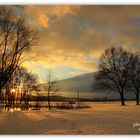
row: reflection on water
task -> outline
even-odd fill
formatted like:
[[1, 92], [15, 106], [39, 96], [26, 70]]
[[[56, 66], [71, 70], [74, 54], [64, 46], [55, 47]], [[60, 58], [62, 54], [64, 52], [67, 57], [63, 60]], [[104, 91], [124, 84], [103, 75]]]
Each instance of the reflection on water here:
[[12, 112], [15, 110], [13, 109], [11, 109], [8, 111]]
[[4, 107], [3, 110], [4, 111], [12, 112], [25, 111], [29, 111], [33, 109], [33, 107]]

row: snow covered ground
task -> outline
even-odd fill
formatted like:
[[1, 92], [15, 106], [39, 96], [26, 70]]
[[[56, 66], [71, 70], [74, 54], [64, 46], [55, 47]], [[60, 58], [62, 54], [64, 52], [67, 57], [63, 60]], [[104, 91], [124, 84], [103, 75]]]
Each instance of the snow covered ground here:
[[128, 105], [124, 106], [120, 106], [120, 102], [112, 102], [108, 103], [86, 103], [91, 105], [93, 107], [88, 109], [62, 110], [53, 110], [49, 111], [46, 109], [39, 110], [23, 111], [17, 111], [9, 112], [0, 110], [0, 134], [91, 134], [89, 135], [96, 134], [140, 134], [140, 106], [136, 106], [134, 102], [129, 102]]

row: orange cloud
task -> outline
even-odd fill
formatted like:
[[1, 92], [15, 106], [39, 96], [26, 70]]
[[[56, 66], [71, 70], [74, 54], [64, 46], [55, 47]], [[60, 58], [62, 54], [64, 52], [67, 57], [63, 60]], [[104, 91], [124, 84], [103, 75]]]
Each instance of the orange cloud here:
[[68, 6], [62, 6], [59, 5], [51, 7], [52, 8], [55, 10], [52, 10], [53, 15], [54, 14], [59, 14], [57, 15], [62, 14], [76, 14], [75, 10], [81, 9], [80, 8], [80, 6], [76, 5], [77, 6], [72, 6], [66, 5]]
[[42, 12], [38, 12], [37, 15], [37, 20], [40, 25], [44, 27], [48, 27], [49, 25], [48, 26], [49, 23], [49, 19], [47, 15], [46, 17], [46, 14]]
[[27, 14], [34, 18], [37, 22], [39, 26], [46, 27], [46, 29], [49, 25], [49, 15], [57, 15], [59, 17], [64, 14], [76, 14], [75, 10], [77, 10], [81, 7], [79, 6], [57, 6], [59, 5], [55, 6], [39, 6], [30, 5], [26, 6], [26, 8]]

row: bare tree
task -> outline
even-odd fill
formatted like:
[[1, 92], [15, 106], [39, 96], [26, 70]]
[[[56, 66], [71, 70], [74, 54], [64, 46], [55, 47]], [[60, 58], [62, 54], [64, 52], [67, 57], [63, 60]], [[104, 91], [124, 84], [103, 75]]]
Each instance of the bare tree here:
[[34, 90], [36, 94], [36, 98], [35, 102], [36, 100], [36, 105], [35, 105], [38, 110], [39, 106], [39, 103], [41, 95], [42, 97], [42, 93], [41, 86], [39, 85], [35, 85], [37, 86], [34, 86], [33, 90]]
[[95, 77], [95, 85], [96, 85], [101, 88], [105, 88], [117, 91], [120, 94], [121, 102], [122, 105], [125, 105], [124, 98], [124, 91], [127, 85], [127, 83], [129, 79], [129, 72], [130, 66], [133, 56], [130, 52], [126, 51], [121, 48], [117, 48], [113, 47], [109, 49], [106, 49], [104, 53], [101, 57], [99, 63], [99, 70]]
[[25, 104], [28, 105], [29, 103], [30, 97], [32, 93], [32, 90], [33, 92], [38, 83], [38, 76], [35, 74], [28, 72], [25, 68], [21, 68], [20, 71], [20, 81], [22, 85], [23, 89], [23, 93], [21, 94], [20, 105], [24, 99]]
[[17, 15], [7, 6], [0, 6], [0, 94], [1, 96], [2, 89], [9, 80], [13, 73], [20, 64], [25, 60], [23, 56], [23, 52], [28, 50], [32, 45], [35, 45], [36, 35], [36, 33], [27, 26], [25, 21], [24, 18]]
[[45, 81], [46, 85], [45, 83], [44, 86], [45, 91], [47, 91], [48, 105], [49, 111], [51, 108], [51, 101], [50, 97], [60, 90], [60, 86], [56, 77], [54, 73], [50, 70], [46, 73], [46, 77]]
[[132, 89], [136, 97], [136, 104], [139, 105], [139, 101], [140, 87], [140, 56], [137, 54], [133, 54], [134, 56], [132, 63], [131, 62], [131, 67], [129, 75], [130, 81], [129, 85], [127, 86]]

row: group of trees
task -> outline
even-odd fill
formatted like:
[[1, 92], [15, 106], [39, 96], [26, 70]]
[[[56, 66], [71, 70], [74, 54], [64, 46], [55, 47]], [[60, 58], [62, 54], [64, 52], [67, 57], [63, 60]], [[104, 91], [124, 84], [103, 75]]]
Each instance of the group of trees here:
[[134, 94], [136, 98], [136, 104], [139, 105], [140, 84], [140, 56], [139, 54], [124, 50], [122, 47], [117, 48], [113, 47], [109, 49], [106, 49], [105, 51], [100, 58], [99, 63], [99, 69], [95, 77], [96, 84], [95, 82], [94, 85], [95, 86], [101, 89], [103, 88], [113, 90], [120, 94], [121, 102], [122, 105], [125, 105], [125, 99], [124, 94], [126, 94], [129, 92], [134, 93]]
[[19, 71], [19, 84], [21, 88], [22, 86], [22, 90], [20, 98], [20, 104], [22, 104], [23, 100], [25, 104], [28, 105], [31, 97], [32, 93], [33, 92], [35, 91], [38, 84], [38, 76], [36, 74], [30, 73], [24, 68], [21, 68]]
[[24, 103], [24, 104], [28, 105], [33, 91], [34, 91], [35, 85], [36, 87], [38, 83], [38, 79], [37, 75], [33, 74], [29, 72], [24, 68], [22, 67], [18, 67], [14, 72], [11, 77], [9, 81], [7, 82], [5, 87], [3, 89], [1, 93], [1, 102], [5, 103], [6, 104], [10, 104], [14, 105], [15, 103], [18, 104], [22, 104], [23, 101]]
[[[36, 31], [32, 30], [27, 24], [25, 18], [16, 13], [16, 9], [14, 12], [14, 8], [9, 6], [0, 6], [0, 101], [3, 102], [10, 104], [15, 104], [15, 102], [19, 102], [19, 100], [21, 105], [23, 101], [27, 106], [29, 103], [29, 101], [32, 93], [36, 94], [37, 101], [38, 99], [39, 94], [41, 90], [39, 86], [38, 85], [38, 79], [37, 75], [28, 72], [25, 68], [21, 67], [21, 64], [28, 59], [30, 59], [25, 57], [25, 52], [30, 50], [32, 46], [36, 45], [38, 37]], [[50, 96], [59, 90], [58, 85], [56, 78], [53, 73], [50, 70], [46, 75], [45, 83], [44, 85], [44, 89], [42, 90], [46, 91], [48, 99], [48, 104], [50, 110], [51, 107], [50, 100]], [[15, 8], [21, 8], [16, 6], [15, 6]]]
[[[35, 32], [28, 26], [27, 25], [24, 18], [18, 15], [8, 6], [0, 6], [0, 99], [2, 102], [3, 94], [4, 92], [8, 92], [10, 85], [12, 82], [14, 74], [18, 67], [26, 60], [24, 56], [24, 52], [28, 50], [31, 46], [35, 45], [35, 42], [37, 38], [36, 36], [36, 32]], [[13, 96], [11, 95], [12, 96], [8, 98], [10, 98]]]

